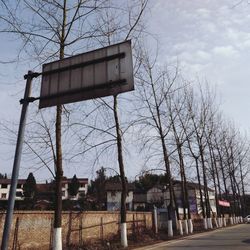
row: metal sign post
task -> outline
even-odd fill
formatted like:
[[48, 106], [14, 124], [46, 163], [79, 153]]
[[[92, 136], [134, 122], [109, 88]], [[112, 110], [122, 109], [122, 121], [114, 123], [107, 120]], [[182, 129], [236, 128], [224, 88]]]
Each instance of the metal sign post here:
[[12, 174], [10, 192], [9, 190], [8, 204], [3, 233], [2, 240], [1, 250], [7, 250], [8, 248], [9, 234], [10, 236], [11, 226], [12, 220], [14, 207], [16, 194], [16, 190], [18, 179], [20, 164], [22, 149], [24, 138], [24, 134], [26, 122], [26, 118], [27, 110], [30, 101], [30, 96], [32, 80], [33, 78], [38, 76], [39, 74], [38, 73], [34, 73], [30, 70], [27, 75], [23, 76], [26, 80], [26, 86], [24, 95], [24, 99], [21, 101], [22, 105], [22, 107], [19, 127], [16, 147], [13, 167]]

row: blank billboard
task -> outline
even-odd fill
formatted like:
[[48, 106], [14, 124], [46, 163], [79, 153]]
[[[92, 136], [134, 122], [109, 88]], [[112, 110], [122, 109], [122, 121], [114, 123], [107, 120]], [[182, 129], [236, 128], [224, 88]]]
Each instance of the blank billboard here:
[[43, 65], [40, 99], [39, 108], [51, 107], [56, 105], [69, 103], [101, 97], [113, 95], [133, 90], [134, 89], [133, 72], [131, 45], [131, 41], [125, 41], [127, 42], [120, 43], [71, 57], [49, 63]]

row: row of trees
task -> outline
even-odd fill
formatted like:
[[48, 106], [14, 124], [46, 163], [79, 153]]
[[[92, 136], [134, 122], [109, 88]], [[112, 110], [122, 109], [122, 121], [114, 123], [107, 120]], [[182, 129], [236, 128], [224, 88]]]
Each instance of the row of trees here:
[[[215, 189], [218, 225], [222, 224], [225, 212], [219, 204], [219, 200], [234, 200], [229, 211], [230, 218], [244, 216], [246, 212], [245, 192], [249, 173], [248, 160], [249, 142], [247, 136], [242, 134], [222, 113], [218, 104], [215, 91], [206, 83], [198, 82], [192, 83], [184, 79], [178, 67], [174, 66], [161, 67], [156, 60], [152, 60], [147, 52], [141, 49], [137, 55], [137, 59], [140, 63], [136, 76], [136, 93], [128, 99], [123, 100], [129, 112], [124, 112], [123, 135], [128, 141], [132, 140], [134, 145], [138, 146], [145, 162], [146, 169], [163, 170], [166, 174], [165, 183], [169, 190], [170, 195], [168, 208], [169, 224], [169, 236], [173, 236], [172, 225], [172, 216], [174, 209], [179, 219], [178, 209], [173, 188], [173, 179], [181, 179], [182, 205], [184, 212], [184, 225], [187, 225], [192, 233], [192, 223], [187, 188], [187, 181], [199, 182], [200, 200], [205, 229], [212, 227], [212, 215], [209, 197], [209, 187]], [[89, 151], [99, 149], [94, 157], [95, 162], [109, 161], [112, 154], [112, 148], [115, 137], [110, 115], [107, 110], [103, 108], [103, 102], [108, 103], [108, 99], [95, 102], [90, 112], [82, 111], [83, 116], [78, 123], [71, 123], [69, 127], [78, 138], [85, 138], [77, 141], [79, 151], [71, 158], [75, 159], [79, 156], [90, 157]], [[100, 117], [100, 108], [105, 115]], [[109, 159], [104, 159], [107, 154]], [[105, 156], [101, 157], [103, 152]]]
[[[189, 226], [192, 233], [192, 224], [187, 189], [187, 179], [194, 179], [198, 181], [200, 192], [200, 200], [204, 222], [204, 227], [212, 228], [211, 215], [211, 208], [209, 198], [209, 186], [215, 188], [217, 213], [219, 218], [224, 216], [223, 211], [219, 205], [217, 200], [229, 200], [229, 196], [233, 196], [234, 203], [230, 208], [230, 217], [244, 215], [246, 207], [244, 200], [247, 181], [246, 177], [249, 172], [249, 160], [248, 156], [249, 146], [249, 142], [245, 135], [244, 138], [240, 131], [222, 115], [217, 102], [215, 93], [205, 84], [200, 83], [192, 84], [184, 79], [180, 73], [178, 67], [167, 67], [160, 71], [154, 60], [152, 63], [147, 53], [142, 52], [140, 71], [137, 76], [138, 80], [137, 110], [139, 129], [143, 144], [144, 149], [147, 149], [148, 162], [152, 162], [153, 158], [157, 158], [161, 160], [167, 174], [167, 183], [170, 191], [169, 216], [170, 226], [172, 211], [176, 205], [172, 181], [174, 177], [179, 176], [182, 184], [182, 206], [184, 208], [184, 221], [188, 218]], [[204, 185], [204, 192], [201, 186]], [[178, 210], [176, 210], [178, 219]], [[172, 235], [171, 229], [169, 234]]]
[[[208, 186], [215, 187], [217, 200], [232, 194], [236, 202], [231, 208], [230, 215], [240, 215], [244, 210], [244, 196], [248, 171], [248, 140], [234, 127], [233, 123], [227, 121], [221, 113], [214, 93], [206, 84], [185, 81], [177, 65], [164, 67], [156, 58], [152, 59], [152, 56], [143, 45], [144, 30], [143, 15], [148, 4], [147, 0], [119, 1], [106, 0], [48, 1], [0, 1], [2, 10], [0, 14], [1, 24], [1, 32], [18, 36], [23, 42], [19, 55], [30, 59], [39, 64], [94, 48], [133, 38], [134, 54], [134, 70], [136, 81], [136, 90], [134, 94], [99, 99], [81, 104], [58, 106], [56, 110], [51, 109], [40, 112], [33, 110], [27, 130], [26, 145], [26, 155], [38, 169], [46, 167], [56, 180], [57, 206], [55, 210], [54, 237], [54, 249], [62, 249], [60, 237], [61, 223], [61, 186], [63, 174], [63, 164], [72, 165], [76, 163], [87, 166], [105, 165], [118, 168], [123, 190], [121, 212], [121, 231], [122, 245], [127, 247], [126, 232], [126, 168], [123, 164], [132, 165], [128, 151], [138, 148], [147, 168], [165, 169], [166, 185], [169, 189], [169, 236], [173, 236], [172, 223], [173, 210], [176, 209], [178, 218], [172, 180], [178, 176], [182, 184], [182, 204], [185, 209], [184, 220], [188, 222], [192, 233], [192, 223], [186, 185], [187, 180], [196, 179], [200, 186], [205, 186], [204, 191], [200, 188], [200, 199], [205, 228], [211, 227], [211, 213], [209, 201]], [[219, 217], [224, 215], [217, 204]], [[4, 124], [3, 129], [8, 132], [9, 126]], [[62, 141], [64, 150], [62, 155]], [[133, 164], [138, 164], [136, 160]]]

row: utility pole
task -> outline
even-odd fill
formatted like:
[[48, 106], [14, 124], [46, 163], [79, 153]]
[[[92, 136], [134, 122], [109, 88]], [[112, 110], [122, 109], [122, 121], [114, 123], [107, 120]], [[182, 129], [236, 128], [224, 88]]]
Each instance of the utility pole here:
[[3, 232], [1, 250], [6, 250], [8, 249], [8, 245], [9, 237], [11, 230], [11, 226], [13, 214], [16, 195], [16, 189], [18, 180], [20, 165], [22, 150], [24, 139], [24, 134], [25, 130], [26, 122], [27, 111], [29, 103], [34, 101], [34, 98], [30, 98], [31, 87], [32, 83], [32, 79], [39, 76], [41, 74], [39, 73], [35, 73], [31, 71], [28, 71], [28, 74], [24, 76], [24, 79], [26, 79], [26, 85], [25, 90], [24, 97], [20, 102], [22, 105], [21, 115], [20, 120], [17, 140], [13, 167], [11, 181], [10, 192], [9, 190], [8, 205], [5, 220], [4, 228]]

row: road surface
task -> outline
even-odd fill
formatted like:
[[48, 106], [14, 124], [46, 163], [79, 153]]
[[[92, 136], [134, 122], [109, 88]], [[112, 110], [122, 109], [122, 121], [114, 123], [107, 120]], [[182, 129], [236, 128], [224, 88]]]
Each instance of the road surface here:
[[182, 250], [186, 249], [191, 250], [234, 250], [239, 250], [250, 249], [250, 224], [239, 224], [241, 225], [236, 225], [232, 227], [224, 228], [212, 231], [199, 234], [193, 235], [180, 239], [161, 243], [145, 247], [138, 248], [137, 250]]

